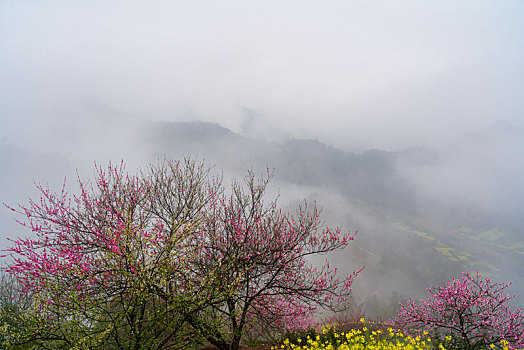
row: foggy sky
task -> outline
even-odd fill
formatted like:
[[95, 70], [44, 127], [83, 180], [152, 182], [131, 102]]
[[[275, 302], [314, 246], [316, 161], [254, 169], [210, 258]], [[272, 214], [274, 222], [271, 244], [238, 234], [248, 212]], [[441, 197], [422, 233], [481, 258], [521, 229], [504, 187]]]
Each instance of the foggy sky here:
[[524, 1], [328, 1], [218, 1], [68, 1], [0, 0], [0, 140], [28, 148], [52, 151], [71, 144], [86, 133], [95, 137], [101, 125], [109, 125], [115, 134], [125, 132], [130, 120], [200, 120], [217, 122], [241, 133], [247, 110], [255, 111], [258, 124], [266, 130], [284, 135], [313, 138], [347, 149], [378, 148], [396, 150], [410, 146], [442, 144], [463, 133], [481, 130], [497, 120], [524, 127]]

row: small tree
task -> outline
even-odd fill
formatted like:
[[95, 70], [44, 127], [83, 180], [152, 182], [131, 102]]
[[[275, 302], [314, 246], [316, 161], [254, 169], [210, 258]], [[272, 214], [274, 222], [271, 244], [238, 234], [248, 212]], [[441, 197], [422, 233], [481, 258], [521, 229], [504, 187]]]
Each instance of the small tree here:
[[410, 299], [405, 305], [401, 305], [401, 311], [397, 314], [395, 325], [409, 333], [426, 331], [434, 337], [454, 342], [461, 348], [470, 349], [486, 348], [490, 345], [500, 346], [502, 340], [508, 342], [511, 348], [522, 348], [524, 344], [524, 316], [521, 308], [513, 313], [506, 303], [514, 297], [503, 293], [511, 283], [494, 283], [488, 278], [482, 278], [478, 272], [473, 277], [466, 271], [462, 278], [450, 280], [445, 287], [433, 286], [428, 289], [428, 299], [417, 304]]

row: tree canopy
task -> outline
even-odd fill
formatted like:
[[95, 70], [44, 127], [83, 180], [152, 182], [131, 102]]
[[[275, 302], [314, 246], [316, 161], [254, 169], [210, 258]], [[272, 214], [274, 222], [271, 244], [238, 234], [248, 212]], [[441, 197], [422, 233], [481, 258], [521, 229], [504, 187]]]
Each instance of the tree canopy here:
[[293, 215], [278, 208], [276, 200], [265, 203], [264, 198], [272, 173], [258, 176], [249, 171], [243, 182], [233, 181], [230, 189], [224, 186], [221, 177], [212, 175], [211, 169], [202, 162], [192, 160], [174, 161], [165, 159], [134, 175], [127, 174], [124, 165], [95, 166], [95, 179], [91, 182], [79, 179], [79, 193], [70, 195], [64, 185], [58, 193], [38, 185], [41, 199], [12, 209], [26, 218], [19, 223], [32, 232], [25, 238], [16, 239], [8, 250], [14, 261], [6, 270], [16, 276], [23, 285], [22, 292], [32, 297], [33, 309], [25, 317], [32, 317], [35, 329], [18, 338], [17, 342], [32, 342], [42, 347], [106, 349], [168, 349], [183, 348], [193, 342], [210, 343], [221, 349], [237, 349], [246, 333], [255, 330], [262, 332], [292, 327], [292, 320], [307, 319], [316, 307], [342, 309], [347, 305], [355, 272], [342, 277], [329, 264], [313, 267], [307, 257], [345, 248], [355, 235], [325, 227], [316, 208], [305, 203]]

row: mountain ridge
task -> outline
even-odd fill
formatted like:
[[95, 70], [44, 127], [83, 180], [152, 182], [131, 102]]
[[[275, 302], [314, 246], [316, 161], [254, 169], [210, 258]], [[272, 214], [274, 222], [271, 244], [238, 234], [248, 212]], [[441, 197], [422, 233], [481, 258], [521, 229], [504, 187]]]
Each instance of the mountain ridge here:
[[[128, 155], [139, 154], [133, 161], [141, 165], [165, 156], [175, 159], [190, 155], [195, 158], [204, 158], [208, 164], [224, 171], [226, 177], [242, 177], [249, 168], [258, 173], [264, 173], [268, 167], [274, 170], [274, 185], [280, 188], [282, 202], [289, 211], [302, 197], [322, 208], [329, 224], [360, 231], [347, 252], [333, 258], [342, 269], [351, 270], [366, 266], [355, 284], [355, 303], [364, 305], [378, 315], [387, 316], [394, 312], [400, 297], [422, 297], [426, 288], [431, 284], [445, 283], [449, 278], [460, 277], [460, 270], [476, 269], [499, 280], [513, 281], [515, 290], [524, 290], [524, 272], [519, 267], [524, 265], [524, 241], [522, 237], [524, 222], [511, 219], [511, 215], [501, 216], [505, 209], [494, 211], [470, 204], [471, 200], [462, 202], [444, 198], [453, 190], [446, 189], [445, 176], [450, 173], [449, 169], [442, 170], [442, 165], [452, 164], [449, 160], [462, 159], [455, 154], [477, 155], [465, 146], [468, 152], [463, 152], [460, 147], [452, 147], [452, 157], [427, 147], [416, 147], [398, 151], [388, 151], [373, 149], [357, 153], [346, 151], [314, 139], [289, 138], [281, 142], [263, 140], [241, 135], [216, 123], [194, 122], [148, 122], [135, 127], [138, 132], [129, 134], [129, 143], [118, 148], [129, 150]], [[62, 171], [70, 171], [74, 163], [64, 157], [47, 157], [4, 144], [0, 149], [1, 170], [9, 177], [30, 184], [30, 176], [63, 179]], [[434, 176], [433, 182], [428, 182], [429, 194], [420, 195], [422, 183], [416, 182], [424, 177]], [[13, 181], [4, 181], [0, 192], [13, 194], [6, 186]], [[111, 147], [111, 143], [102, 144], [97, 148]], [[22, 175], [16, 175], [17, 169], [22, 169]], [[92, 164], [83, 171], [92, 171]], [[16, 189], [23, 191], [21, 183]], [[10, 226], [8, 232], [16, 232]], [[3, 197], [1, 200], [14, 204]], [[524, 299], [521, 291], [519, 301]]]

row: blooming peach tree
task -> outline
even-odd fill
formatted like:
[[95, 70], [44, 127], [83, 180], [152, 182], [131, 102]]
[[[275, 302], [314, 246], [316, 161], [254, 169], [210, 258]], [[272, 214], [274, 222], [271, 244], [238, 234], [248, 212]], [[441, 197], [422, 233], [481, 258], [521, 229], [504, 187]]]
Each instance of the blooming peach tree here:
[[418, 332], [427, 332], [434, 337], [438, 337], [448, 343], [466, 349], [473, 349], [493, 347], [500, 347], [502, 343], [507, 343], [510, 349], [521, 349], [524, 345], [524, 315], [521, 309], [513, 312], [507, 304], [514, 296], [506, 295], [505, 291], [511, 283], [494, 283], [488, 277], [482, 278], [480, 274], [472, 275], [468, 272], [464, 272], [462, 278], [450, 280], [444, 287], [433, 286], [428, 289], [428, 298], [417, 303], [410, 299], [405, 305], [401, 305], [401, 310], [397, 315], [394, 324], [409, 333]]
[[[187, 321], [203, 334], [210, 343], [221, 349], [238, 349], [242, 337], [245, 331], [253, 327], [269, 326], [281, 330], [295, 326], [292, 320], [308, 320], [315, 307], [321, 307], [342, 310], [347, 307], [354, 277], [359, 271], [338, 278], [337, 268], [331, 268], [329, 264], [316, 268], [307, 261], [310, 256], [325, 254], [346, 247], [354, 238], [355, 233], [343, 233], [338, 229], [323, 228], [318, 209], [305, 206], [299, 207], [294, 216], [277, 208], [276, 200], [265, 204], [264, 196], [272, 175], [268, 171], [267, 175], [257, 179], [251, 171], [242, 182], [233, 182], [229, 196], [224, 195], [205, 212], [200, 240], [203, 244], [200, 259], [196, 267], [201, 275], [212, 269], [216, 269], [218, 263], [226, 263], [230, 268], [222, 280], [223, 285], [233, 292], [228, 294], [223, 303], [213, 305], [200, 317], [191, 318]], [[207, 320], [213, 320], [211, 326]]]
[[17, 239], [8, 251], [13, 256], [13, 264], [6, 270], [17, 276], [23, 285], [22, 292], [32, 295], [36, 314], [45, 316], [47, 324], [34, 334], [35, 341], [45, 344], [52, 341], [55, 348], [81, 346], [95, 349], [110, 345], [119, 349], [158, 349], [183, 347], [190, 338], [185, 336], [184, 315], [199, 310], [219, 297], [213, 287], [221, 273], [210, 269], [209, 274], [195, 279], [188, 262], [196, 256], [199, 246], [193, 236], [203, 209], [220, 190], [220, 184], [209, 177], [205, 166], [189, 160], [183, 163], [166, 161], [139, 176], [128, 175], [123, 166], [96, 167], [95, 184], [79, 181], [80, 195], [69, 196], [64, 186], [60, 192], [54, 193], [40, 185], [41, 199], [15, 210], [27, 217], [19, 223], [31, 230], [31, 236]]
[[46, 321], [41, 332], [36, 331], [31, 341], [56, 348], [172, 349], [185, 347], [192, 342], [210, 343], [221, 349], [238, 349], [243, 335], [255, 325], [281, 327], [300, 317], [307, 319], [316, 307], [345, 308], [350, 294], [352, 281], [357, 272], [341, 277], [328, 264], [315, 268], [306, 260], [310, 257], [346, 247], [355, 235], [323, 227], [316, 208], [301, 207], [294, 216], [278, 210], [275, 200], [266, 206], [263, 200], [271, 175], [258, 179], [250, 172], [244, 184], [234, 182], [227, 196], [221, 178], [210, 176], [210, 169], [202, 163], [187, 159], [182, 162], [164, 160], [135, 175], [127, 174], [124, 166], [96, 167], [94, 183], [79, 180], [79, 195], [69, 195], [65, 186], [57, 193], [38, 185], [42, 198], [13, 210], [26, 217], [20, 223], [32, 232], [28, 237], [16, 239], [8, 250], [14, 262], [6, 269], [23, 283], [22, 292], [32, 296], [35, 315]]

